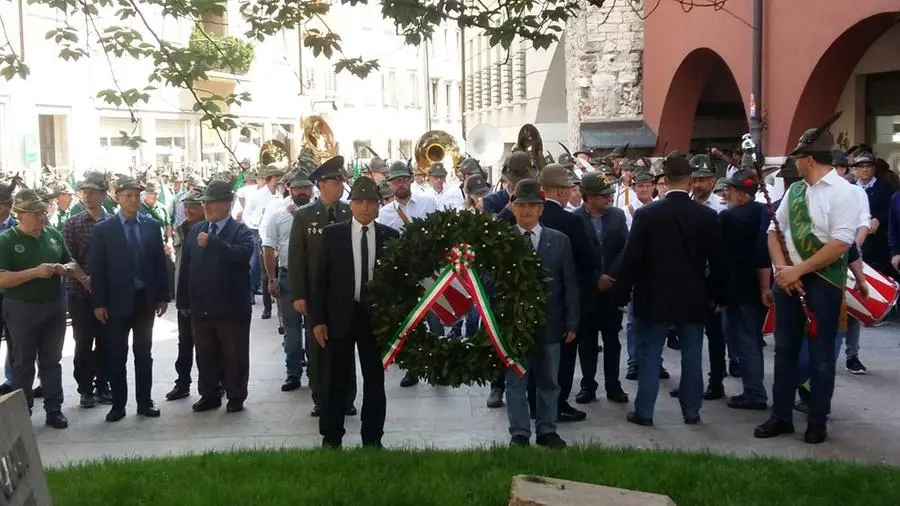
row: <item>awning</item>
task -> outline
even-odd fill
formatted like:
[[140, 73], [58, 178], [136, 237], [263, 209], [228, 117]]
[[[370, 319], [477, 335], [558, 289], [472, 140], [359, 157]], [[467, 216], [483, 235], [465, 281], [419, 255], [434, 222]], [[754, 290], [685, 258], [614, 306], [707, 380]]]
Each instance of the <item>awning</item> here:
[[605, 149], [611, 149], [627, 144], [633, 148], [654, 148], [657, 143], [657, 134], [642, 120], [629, 120], [625, 121], [582, 122], [580, 130], [581, 150], [589, 150], [594, 148]]

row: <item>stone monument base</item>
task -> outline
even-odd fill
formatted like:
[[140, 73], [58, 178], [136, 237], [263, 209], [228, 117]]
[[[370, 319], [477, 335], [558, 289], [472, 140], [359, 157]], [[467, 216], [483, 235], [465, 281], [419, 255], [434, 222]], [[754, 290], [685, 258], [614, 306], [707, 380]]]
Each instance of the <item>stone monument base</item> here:
[[676, 506], [673, 500], [667, 496], [604, 486], [536, 476], [518, 475], [513, 478], [510, 502], [508, 506]]

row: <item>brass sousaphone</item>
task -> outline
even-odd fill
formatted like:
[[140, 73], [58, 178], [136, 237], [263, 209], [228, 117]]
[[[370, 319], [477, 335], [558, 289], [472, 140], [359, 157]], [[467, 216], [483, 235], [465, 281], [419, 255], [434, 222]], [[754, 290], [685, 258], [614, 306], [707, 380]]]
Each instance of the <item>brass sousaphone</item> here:
[[519, 131], [517, 140], [516, 149], [528, 153], [532, 160], [533, 164], [539, 171], [543, 169], [547, 162], [543, 154], [544, 152], [542, 138], [537, 128], [531, 124], [524, 124]]
[[325, 119], [319, 115], [309, 115], [303, 121], [301, 127], [303, 130], [303, 147], [312, 151], [315, 162], [318, 165], [338, 154], [338, 145], [335, 140], [333, 132]]
[[446, 132], [441, 130], [431, 130], [422, 135], [416, 144], [414, 156], [418, 168], [428, 175], [431, 165], [438, 162], [449, 163], [449, 168], [456, 167], [461, 162], [462, 156], [458, 145], [452, 136]]
[[260, 149], [258, 160], [259, 167], [264, 167], [271, 163], [281, 163], [286, 164], [289, 156], [286, 146], [280, 141], [276, 139], [271, 139], [264, 142]]

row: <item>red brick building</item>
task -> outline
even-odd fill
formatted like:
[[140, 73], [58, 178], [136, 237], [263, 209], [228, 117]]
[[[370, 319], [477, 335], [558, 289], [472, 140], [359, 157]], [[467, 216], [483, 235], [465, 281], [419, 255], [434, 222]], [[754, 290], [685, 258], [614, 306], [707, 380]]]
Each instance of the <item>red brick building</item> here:
[[[763, 142], [767, 156], [782, 156], [792, 148], [803, 131], [823, 121], [838, 109], [845, 113], [831, 131], [848, 145], [863, 141], [874, 144], [882, 157], [891, 158], [896, 169], [900, 155], [900, 0], [763, 0], [762, 98], [755, 101], [764, 118]], [[747, 130], [752, 88], [753, 0], [727, 0], [722, 9], [696, 7], [687, 12], [681, 3], [670, 0], [644, 0], [646, 18], [643, 61], [643, 119], [657, 134], [656, 152], [697, 149], [713, 144], [733, 143]]]

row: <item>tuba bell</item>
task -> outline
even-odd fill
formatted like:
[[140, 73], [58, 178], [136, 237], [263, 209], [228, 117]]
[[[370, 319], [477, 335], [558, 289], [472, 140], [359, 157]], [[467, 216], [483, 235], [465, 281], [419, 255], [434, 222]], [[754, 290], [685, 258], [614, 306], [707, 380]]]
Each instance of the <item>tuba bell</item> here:
[[533, 164], [539, 171], [543, 169], [547, 162], [543, 154], [544, 152], [541, 134], [533, 124], [524, 124], [519, 131], [516, 147], [516, 149], [528, 153], [532, 160]]
[[416, 144], [414, 156], [417, 167], [427, 175], [432, 164], [449, 160], [449, 167], [455, 167], [460, 163], [462, 156], [459, 148], [456, 142], [452, 136], [446, 132], [441, 130], [431, 130], [422, 135]]
[[319, 115], [309, 115], [303, 121], [301, 127], [303, 130], [303, 148], [307, 148], [313, 153], [313, 157], [317, 165], [337, 155], [338, 151], [338, 146], [331, 128], [323, 117]]
[[481, 123], [470, 130], [467, 137], [467, 152], [483, 166], [491, 166], [497, 163], [503, 158], [504, 150], [504, 144], [501, 132], [495, 127], [486, 123]]
[[272, 139], [264, 142], [260, 149], [258, 160], [259, 167], [264, 167], [271, 163], [286, 163], [288, 158], [288, 153], [285, 145], [280, 141], [276, 139]]

